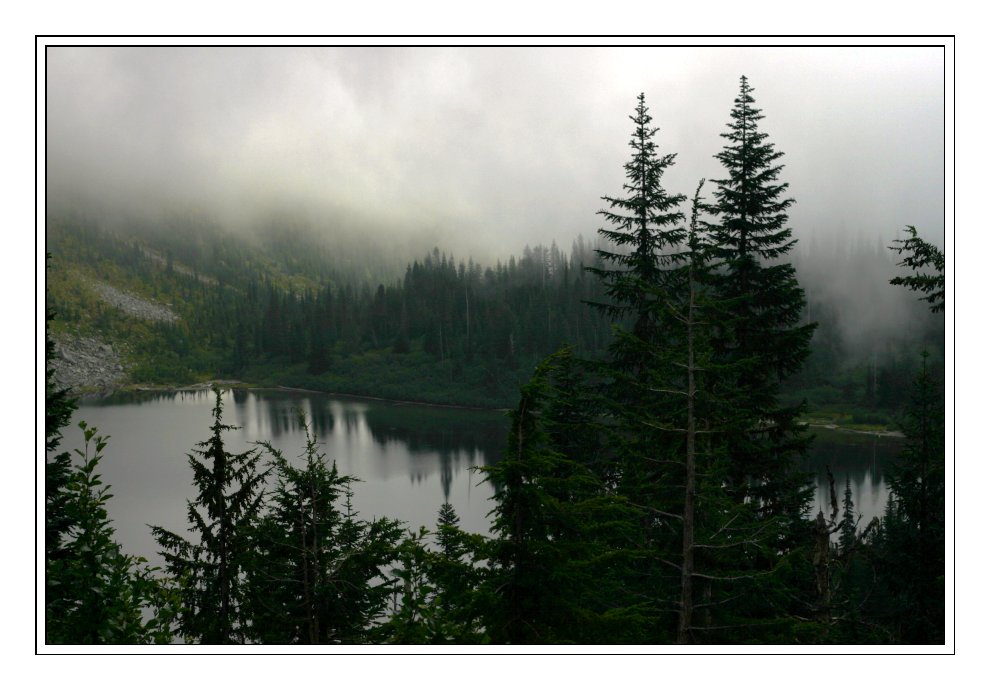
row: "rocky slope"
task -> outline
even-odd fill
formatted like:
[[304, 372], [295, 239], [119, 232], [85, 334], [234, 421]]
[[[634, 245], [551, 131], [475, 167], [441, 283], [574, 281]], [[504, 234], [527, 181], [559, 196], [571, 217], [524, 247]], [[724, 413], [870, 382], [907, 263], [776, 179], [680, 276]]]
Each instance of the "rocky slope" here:
[[167, 306], [142, 299], [134, 295], [102, 282], [95, 282], [94, 286], [103, 301], [129, 315], [146, 320], [175, 323], [179, 317]]
[[[53, 378], [56, 386], [68, 388], [76, 394], [110, 393], [128, 382], [127, 363], [123, 360], [121, 350], [109, 341], [96, 337], [78, 334], [55, 337], [56, 353], [50, 367], [55, 370]], [[127, 315], [147, 321], [172, 323], [178, 320], [177, 314], [167, 306], [147, 300], [103, 282], [91, 280], [90, 284], [98, 293], [102, 301]]]
[[53, 380], [56, 386], [70, 388], [74, 394], [95, 393], [107, 393], [123, 385], [128, 379], [124, 363], [119, 354], [112, 345], [96, 338], [73, 336], [54, 338], [55, 346], [55, 356], [49, 365], [54, 371]]

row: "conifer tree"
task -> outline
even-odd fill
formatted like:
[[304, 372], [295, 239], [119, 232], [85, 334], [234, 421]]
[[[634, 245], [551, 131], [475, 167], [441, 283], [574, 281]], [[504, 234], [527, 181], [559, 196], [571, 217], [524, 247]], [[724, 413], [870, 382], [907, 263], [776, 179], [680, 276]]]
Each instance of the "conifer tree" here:
[[[914, 381], [912, 394], [903, 422], [906, 445], [886, 476], [893, 496], [884, 518], [880, 552], [885, 566], [890, 593], [899, 607], [896, 615], [890, 618], [901, 640], [907, 643], [943, 643], [945, 615], [945, 403], [941, 382], [928, 362], [929, 354], [923, 351], [920, 371]], [[913, 226], [907, 228], [911, 238], [896, 241], [899, 247], [889, 247], [905, 256], [899, 264], [917, 271], [913, 275], [893, 278], [890, 282], [925, 294], [921, 299], [928, 302], [932, 313], [944, 311], [944, 254], [934, 246], [920, 239]], [[929, 266], [934, 272], [924, 271]]]
[[55, 356], [55, 345], [49, 333], [49, 324], [55, 315], [47, 311], [46, 318], [46, 348], [45, 445], [46, 453], [45, 476], [45, 541], [46, 563], [46, 600], [51, 600], [58, 595], [51, 587], [49, 567], [69, 555], [62, 543], [73, 523], [67, 512], [69, 496], [67, 489], [72, 471], [71, 455], [65, 451], [57, 452], [62, 441], [62, 429], [68, 425], [77, 402], [70, 397], [68, 389], [56, 387], [53, 377], [54, 370], [51, 364]]
[[[897, 246], [888, 247], [904, 255], [903, 259], [898, 265], [908, 267], [916, 272], [911, 275], [896, 277], [890, 280], [890, 284], [902, 286], [926, 294], [920, 299], [929, 302], [932, 313], [944, 312], [944, 273], [945, 261], [943, 252], [933, 245], [921, 239], [913, 225], [905, 227], [911, 237], [904, 239], [896, 239]], [[929, 266], [934, 272], [925, 271]]]
[[637, 512], [608, 491], [591, 470], [563, 455], [549, 437], [546, 405], [551, 399], [550, 373], [566, 356], [562, 352], [541, 363], [531, 381], [521, 388], [522, 399], [513, 413], [506, 457], [499, 463], [482, 469], [496, 489], [493, 531], [496, 539], [490, 544], [488, 589], [491, 597], [483, 612], [486, 631], [491, 643], [601, 643], [636, 640], [653, 611], [623, 581], [624, 564], [635, 557]]
[[913, 397], [904, 420], [905, 447], [886, 475], [893, 497], [893, 508], [886, 513], [883, 552], [888, 561], [886, 568], [892, 595], [905, 602], [896, 621], [903, 643], [943, 643], [945, 616], [945, 428], [944, 401], [940, 383], [930, 374], [925, 351], [921, 371], [914, 382]]
[[440, 507], [437, 519], [437, 528], [435, 532], [435, 542], [442, 553], [449, 557], [453, 557], [458, 553], [460, 546], [457, 535], [460, 531], [460, 520], [452, 504], [446, 502]]
[[612, 319], [626, 324], [615, 328], [608, 359], [599, 369], [607, 385], [602, 393], [605, 414], [613, 417], [615, 427], [607, 433], [614, 444], [615, 466], [605, 469], [605, 478], [624, 497], [640, 505], [650, 506], [650, 483], [665, 483], [663, 457], [675, 457], [678, 441], [677, 436], [648, 429], [649, 416], [661, 416], [675, 400], [669, 396], [648, 391], [654, 369], [654, 355], [666, 340], [660, 314], [671, 249], [684, 240], [683, 213], [678, 209], [685, 196], [667, 194], [661, 182], [666, 169], [674, 163], [675, 154], [657, 156], [656, 133], [643, 93], [639, 95], [635, 114], [629, 117], [636, 126], [629, 141], [633, 156], [626, 164], [625, 197], [602, 197], [609, 206], [599, 212], [609, 225], [598, 232], [611, 244], [611, 250], [596, 251], [604, 266], [588, 268], [602, 281], [608, 302], [589, 302]]
[[[608, 436], [609, 452], [617, 467], [606, 481], [641, 514], [642, 536], [632, 544], [639, 556], [629, 565], [629, 585], [658, 611], [647, 640], [692, 642], [696, 601], [695, 582], [717, 581], [724, 595], [696, 603], [703, 610], [729, 599], [730, 582], [746, 578], [747, 561], [734, 552], [754, 551], [760, 525], [748, 522], [745, 504], [718, 489], [731, 462], [724, 442], [707, 440], [712, 433], [744, 431], [750, 422], [744, 391], [735, 382], [739, 360], [716, 352], [714, 344], [733, 340], [735, 304], [713, 285], [717, 264], [702, 237], [700, 185], [688, 229], [679, 226], [684, 214], [673, 210], [685, 197], [667, 197], [660, 186], [660, 176], [674, 156], [657, 160], [642, 95], [632, 145], [637, 154], [626, 168], [631, 178], [625, 189], [634, 195], [628, 200], [606, 198], [625, 213], [600, 212], [617, 228], [599, 231], [615, 245], [615, 252], [600, 253], [610, 269], [599, 273], [611, 303], [596, 305], [614, 318], [630, 319], [635, 325], [616, 328], [609, 360], [599, 367], [607, 385], [602, 393], [603, 430]], [[695, 551], [702, 552], [696, 569]]]
[[300, 411], [298, 420], [306, 439], [303, 468], [294, 467], [273, 445], [262, 444], [278, 481], [255, 528], [252, 562], [247, 578], [248, 600], [255, 640], [266, 643], [301, 644], [356, 643], [366, 641], [374, 621], [385, 612], [393, 588], [384, 570], [392, 563], [401, 531], [397, 523], [382, 517], [369, 523], [361, 523], [350, 505], [353, 477], [338, 474], [337, 465], [320, 452], [317, 440]]
[[660, 433], [659, 451], [644, 455], [646, 463], [656, 463], [636, 499], [650, 514], [646, 527], [654, 585], [646, 587], [644, 593], [660, 601], [665, 613], [652, 640], [685, 643], [726, 640], [714, 628], [746, 627], [766, 623], [761, 613], [732, 605], [735, 600], [747, 599], [754, 588], [761, 588], [769, 572], [756, 570], [755, 560], [779, 525], [774, 519], [764, 520], [754, 517], [753, 508], [722, 487], [732, 467], [730, 452], [716, 436], [744, 429], [751, 421], [737, 382], [740, 366], [717, 354], [715, 344], [733, 337], [732, 310], [736, 300], [718, 298], [713, 280], [720, 266], [705, 244], [701, 194], [703, 179], [694, 194], [686, 241], [669, 252], [661, 286], [649, 291], [659, 300], [657, 323], [664, 330], [651, 350], [648, 394], [661, 396], [656, 409], [638, 418], [653, 436]]
[[188, 640], [209, 644], [241, 643], [249, 640], [246, 580], [247, 561], [253, 546], [253, 525], [260, 511], [267, 472], [257, 468], [261, 455], [258, 448], [232, 454], [226, 450], [223, 433], [238, 428], [222, 423], [223, 401], [221, 392], [216, 386], [211, 437], [198, 445], [188, 459], [198, 494], [194, 501], [188, 501], [189, 530], [197, 536], [195, 543], [155, 525], [151, 528], [167, 564], [167, 569], [182, 586], [184, 604], [179, 624], [181, 634]]
[[482, 536], [465, 532], [460, 527], [460, 520], [453, 506], [447, 502], [440, 507], [434, 538], [437, 550], [432, 553], [429, 563], [430, 577], [435, 587], [437, 620], [431, 642], [481, 643], [483, 639], [481, 620], [483, 616], [481, 587], [486, 568], [480, 565], [486, 558], [486, 542]]
[[842, 549], [847, 549], [853, 547], [857, 541], [857, 521], [850, 479], [846, 477], [843, 504], [844, 502], [843, 524], [839, 541], [839, 544]]
[[438, 643], [448, 640], [437, 638], [442, 619], [436, 606], [434, 585], [430, 577], [429, 560], [432, 555], [424, 543], [429, 531], [422, 526], [417, 532], [411, 531], [402, 539], [396, 552], [396, 563], [392, 570], [396, 585], [393, 592], [393, 602], [390, 620], [379, 630], [385, 642], [396, 644], [413, 644]]
[[454, 508], [446, 502], [440, 509], [432, 545], [428, 545], [426, 528], [412, 532], [400, 542], [393, 571], [395, 578], [393, 609], [390, 619], [378, 631], [378, 639], [390, 643], [471, 644], [482, 643], [487, 640], [483, 626], [484, 612], [493, 601], [483, 586], [488, 577], [486, 563], [489, 546], [484, 537], [462, 531]]
[[589, 269], [603, 281], [610, 302], [591, 304], [601, 309], [613, 319], [627, 318], [632, 322], [635, 335], [642, 341], [648, 341], [654, 333], [655, 299], [650, 291], [660, 285], [664, 264], [664, 249], [683, 241], [684, 231], [679, 225], [684, 216], [678, 208], [685, 196], [667, 194], [661, 182], [665, 170], [674, 164], [675, 154], [657, 155], [657, 145], [652, 139], [660, 129], [650, 126], [652, 119], [645, 101], [645, 94], [641, 93], [631, 121], [636, 125], [629, 143], [633, 157], [625, 164], [626, 180], [623, 186], [624, 196], [602, 196], [608, 207], [597, 212], [606, 220], [608, 227], [599, 229], [599, 233], [612, 244], [612, 249], [596, 251], [606, 267]]
[[729, 131], [720, 135], [729, 143], [716, 156], [727, 172], [727, 177], [711, 181], [716, 185], [715, 204], [708, 209], [718, 220], [708, 225], [711, 255], [725, 264], [722, 273], [714, 277], [717, 297], [734, 301], [731, 320], [734, 334], [716, 347], [719, 359], [739, 366], [737, 382], [744, 408], [753, 412], [753, 424], [730, 432], [726, 439], [733, 458], [730, 485], [738, 495], [752, 499], [760, 505], [763, 517], [779, 514], [789, 518], [789, 526], [799, 521], [810, 494], [807, 478], [795, 470], [795, 461], [810, 442], [799, 420], [803, 405], [782, 406], [778, 397], [780, 382], [799, 370], [806, 359], [815, 324], [798, 325], [806, 301], [791, 264], [783, 260], [795, 244], [789, 228], [787, 211], [794, 201], [784, 196], [789, 184], [780, 181], [782, 152], [776, 150], [758, 124], [764, 118], [745, 76], [741, 76], [738, 96], [730, 113]]
[[51, 363], [56, 353], [48, 326], [54, 314], [46, 313], [46, 358], [45, 573], [45, 642], [51, 644], [97, 644], [165, 643], [170, 641], [170, 626], [177, 607], [170, 588], [143, 559], [125, 554], [115, 539], [115, 532], [105, 505], [112, 495], [97, 470], [107, 440], [82, 421], [79, 425], [84, 437], [84, 450], [74, 450], [82, 462], [75, 465], [69, 451], [56, 453], [76, 405], [68, 390], [55, 385]]
[[144, 559], [125, 554], [114, 538], [115, 532], [106, 508], [107, 501], [111, 499], [110, 487], [103, 482], [97, 469], [107, 440], [82, 421], [79, 425], [84, 434], [84, 448], [76, 451], [83, 463], [71, 465], [60, 491], [66, 525], [54, 542], [58, 556], [46, 561], [46, 642], [50, 644], [112, 644], [167, 643], [171, 640], [171, 626], [178, 602], [169, 585], [158, 578], [156, 569], [147, 565]]
[[[661, 429], [682, 434], [683, 444], [677, 461], [682, 463], [683, 504], [679, 510], [682, 530], [677, 635], [677, 643], [693, 643], [696, 578], [710, 580], [717, 577], [710, 573], [712, 566], [719, 566], [721, 557], [711, 556], [710, 551], [740, 547], [752, 549], [750, 539], [741, 539], [741, 520], [745, 510], [744, 504], [728, 502], [725, 495], [717, 486], [726, 464], [726, 455], [713, 452], [707, 438], [730, 423], [738, 423], [733, 414], [737, 411], [730, 385], [733, 368], [715, 363], [711, 342], [727, 334], [725, 301], [711, 297], [713, 266], [704, 246], [701, 197], [702, 179], [693, 198], [686, 248], [672, 254], [668, 282], [661, 291], [661, 317], [666, 328], [672, 329], [667, 343], [658, 352], [659, 381], [652, 389], [678, 398], [677, 413], [664, 415], [656, 425]], [[670, 508], [670, 502], [665, 498], [661, 507]], [[710, 377], [713, 390], [705, 390]], [[697, 562], [695, 555], [700, 549], [701, 555]], [[728, 520], [720, 522], [721, 514]]]
[[548, 497], [540, 483], [556, 468], [557, 457], [544, 449], [535, 411], [544, 385], [536, 372], [535, 380], [521, 388], [522, 398], [513, 415], [506, 458], [497, 465], [483, 469], [497, 491], [491, 531], [497, 536], [493, 563], [496, 600], [486, 627], [493, 643], [544, 643], [552, 641], [553, 630], [542, 622], [547, 617], [562, 617], [565, 606], [576, 604], [571, 591], [555, 589], [551, 578], [557, 571], [556, 550], [561, 543], [554, 539], [549, 531]]

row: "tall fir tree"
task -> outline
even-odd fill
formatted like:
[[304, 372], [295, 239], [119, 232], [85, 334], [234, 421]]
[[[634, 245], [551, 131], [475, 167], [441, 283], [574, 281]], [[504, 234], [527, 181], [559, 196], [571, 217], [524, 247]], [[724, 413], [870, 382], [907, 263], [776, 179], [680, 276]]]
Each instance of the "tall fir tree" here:
[[629, 144], [633, 156], [624, 166], [626, 173], [623, 196], [603, 196], [608, 207], [598, 212], [609, 225], [599, 229], [599, 234], [612, 244], [610, 250], [597, 250], [598, 255], [605, 266], [588, 268], [603, 281], [609, 301], [592, 303], [615, 320], [625, 317], [631, 322], [634, 333], [641, 341], [648, 341], [655, 332], [656, 299], [652, 292], [661, 282], [666, 248], [677, 244], [684, 239], [683, 213], [678, 209], [685, 196], [667, 194], [661, 182], [665, 170], [673, 165], [677, 154], [657, 155], [658, 146], [653, 139], [660, 129], [651, 126], [652, 118], [646, 105], [645, 94], [640, 93], [634, 115], [629, 117], [635, 125]]
[[606, 361], [596, 366], [606, 385], [598, 395], [610, 464], [602, 467], [604, 481], [640, 513], [640, 536], [631, 546], [644, 553], [628, 565], [628, 587], [638, 592], [656, 612], [645, 635], [648, 641], [665, 642], [674, 638], [680, 586], [677, 561], [682, 539], [678, 526], [683, 511], [685, 402], [676, 363], [688, 360], [680, 339], [685, 337], [668, 305], [686, 306], [687, 298], [677, 269], [684, 261], [677, 254], [687, 235], [680, 206], [686, 197], [666, 194], [662, 181], [665, 172], [674, 163], [675, 155], [658, 156], [645, 95], [640, 95], [633, 121], [635, 128], [630, 143], [632, 158], [626, 165], [625, 197], [604, 197], [609, 206], [599, 212], [608, 224], [598, 231], [611, 245], [609, 250], [596, 251], [605, 266], [591, 269], [603, 283], [607, 302], [592, 304], [611, 318], [622, 323], [614, 329]]
[[238, 428], [222, 423], [223, 404], [222, 393], [216, 386], [211, 436], [187, 456], [198, 494], [194, 501], [188, 501], [189, 530], [197, 536], [195, 543], [155, 525], [151, 528], [170, 572], [182, 587], [184, 604], [179, 623], [181, 633], [185, 639], [207, 644], [241, 643], [253, 638], [248, 623], [246, 571], [254, 540], [253, 528], [261, 508], [267, 471], [257, 470], [261, 454], [259, 448], [237, 453], [227, 452], [224, 441], [224, 433]]
[[795, 200], [785, 196], [789, 183], [780, 181], [782, 152], [778, 151], [758, 125], [764, 116], [755, 103], [747, 78], [742, 75], [727, 131], [721, 135], [728, 143], [716, 157], [724, 167], [728, 176], [712, 181], [716, 186], [714, 204], [708, 210], [717, 220], [708, 225], [711, 255], [724, 263], [723, 273], [713, 277], [718, 298], [733, 300], [732, 319], [733, 335], [717, 344], [717, 358], [739, 366], [737, 386], [753, 423], [732, 431], [725, 437], [731, 457], [730, 485], [737, 495], [757, 502], [763, 516], [780, 515], [788, 518], [788, 525], [803, 524], [802, 515], [810, 497], [809, 479], [795, 468], [798, 459], [810, 442], [799, 419], [805, 405], [782, 405], [779, 399], [780, 383], [801, 368], [809, 352], [809, 343], [816, 324], [799, 324], [806, 298], [786, 257], [796, 243], [787, 224], [787, 211]]
[[753, 536], [747, 534], [746, 504], [731, 501], [719, 486], [728, 466], [728, 455], [712, 445], [711, 436], [733, 424], [742, 424], [733, 385], [734, 366], [717, 363], [711, 343], [731, 333], [727, 301], [713, 297], [712, 277], [716, 268], [704, 244], [701, 191], [705, 181], [701, 179], [693, 199], [686, 244], [672, 254], [665, 285], [658, 291], [661, 299], [660, 317], [666, 330], [665, 341], [657, 351], [657, 374], [651, 390], [676, 399], [671, 411], [649, 421], [652, 426], [682, 437], [674, 463], [681, 467], [676, 477], [683, 500], [664, 489], [660, 508], [675, 508], [681, 526], [680, 551], [665, 551], [661, 554], [667, 561], [675, 557], [679, 564], [671, 564], [680, 574], [677, 604], [677, 643], [698, 642], [696, 607], [706, 611], [718, 605], [705, 595], [712, 581], [728, 581], [724, 569], [733, 566], [732, 551], [753, 550]]
[[749, 504], [722, 486], [732, 469], [732, 454], [718, 436], [744, 429], [754, 421], [738, 383], [740, 364], [715, 352], [717, 343], [734, 337], [733, 310], [736, 300], [719, 298], [713, 281], [723, 264], [712, 258], [704, 238], [702, 180], [694, 195], [686, 241], [670, 251], [661, 286], [650, 290], [658, 302], [657, 325], [663, 330], [649, 350], [647, 399], [635, 401], [645, 412], [631, 414], [650, 436], [641, 462], [656, 466], [650, 469], [633, 498], [647, 511], [646, 530], [649, 564], [644, 594], [657, 601], [663, 612], [651, 641], [685, 643], [732, 640], [732, 630], [769, 624], [768, 613], [743, 604], [758, 595], [770, 573], [757, 567], [757, 559], [781, 524], [776, 518], [760, 519]]
[[[651, 484], [678, 483], [663, 474], [673, 463], [660, 457], [672, 458], [676, 452], [677, 437], [648, 427], [650, 416], [662, 416], [675, 401], [671, 396], [648, 391], [655, 365], [654, 355], [666, 340], [660, 315], [667, 268], [672, 249], [684, 240], [683, 215], [679, 207], [685, 196], [667, 194], [661, 182], [665, 171], [673, 165], [676, 154], [660, 155], [653, 139], [657, 132], [642, 92], [631, 120], [635, 126], [629, 142], [633, 157], [625, 164], [626, 178], [623, 197], [602, 197], [609, 207], [598, 211], [608, 224], [598, 231], [610, 244], [610, 250], [597, 250], [602, 266], [589, 268], [603, 283], [607, 302], [589, 302], [620, 325], [616, 326], [606, 362], [597, 367], [607, 385], [601, 395], [605, 414], [612, 417], [614, 428], [608, 432], [615, 466], [604, 467], [606, 481], [626, 498], [643, 507], [654, 507]], [[647, 521], [658, 519], [647, 511]]]

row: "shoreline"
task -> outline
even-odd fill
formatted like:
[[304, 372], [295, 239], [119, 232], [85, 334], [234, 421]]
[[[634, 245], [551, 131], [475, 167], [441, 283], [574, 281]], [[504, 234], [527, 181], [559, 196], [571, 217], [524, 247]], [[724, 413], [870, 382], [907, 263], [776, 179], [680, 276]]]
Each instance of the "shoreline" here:
[[[457, 410], [496, 412], [505, 412], [511, 409], [501, 408], [491, 408], [451, 403], [440, 403], [416, 400], [398, 399], [370, 395], [341, 392], [335, 392], [280, 385], [272, 385], [268, 386], [231, 379], [219, 379], [182, 386], [159, 386], [153, 385], [123, 386], [102, 394], [87, 394], [79, 398], [94, 399], [106, 398], [116, 393], [188, 391], [210, 390], [215, 384], [222, 388], [307, 393], [369, 401], [376, 401], [399, 405], [416, 406]], [[855, 436], [869, 436], [895, 440], [906, 438], [902, 432], [890, 430], [865, 430], [829, 423], [816, 423], [804, 422], [802, 424], [813, 430], [819, 430]]]
[[803, 423], [811, 429], [816, 429], [834, 432], [845, 433], [853, 435], [861, 435], [892, 439], [905, 439], [905, 434], [899, 431], [885, 430], [881, 431], [871, 430], [862, 430], [834, 424], [822, 423]]
[[508, 408], [492, 408], [459, 404], [399, 399], [342, 392], [335, 392], [279, 385], [263, 385], [245, 382], [241, 380], [218, 379], [184, 386], [166, 386], [148, 385], [122, 386], [103, 394], [87, 394], [81, 398], [106, 398], [116, 393], [190, 391], [208, 390], [217, 385], [221, 388], [308, 393], [330, 396], [384, 402], [393, 404], [476, 411], [490, 411], [507, 412]]
[[395, 399], [365, 395], [307, 389], [278, 385], [274, 387], [251, 387], [259, 389], [311, 393], [342, 397], [384, 402], [402, 405], [408, 405], [452, 409], [483, 411], [507, 411], [511, 409], [499, 408], [490, 408], [464, 405], [460, 404], [447, 404], [424, 401]]

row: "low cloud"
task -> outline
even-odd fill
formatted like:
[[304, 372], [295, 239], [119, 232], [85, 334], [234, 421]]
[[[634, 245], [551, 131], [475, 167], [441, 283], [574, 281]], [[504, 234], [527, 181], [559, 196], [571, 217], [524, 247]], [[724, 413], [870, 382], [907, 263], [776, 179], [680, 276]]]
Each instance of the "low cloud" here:
[[792, 197], [791, 222], [799, 239], [854, 234], [887, 240], [911, 223], [932, 241], [943, 239], [943, 53], [940, 49], [824, 48], [501, 49], [497, 48], [304, 49], [276, 48], [48, 48], [46, 59], [46, 159], [49, 208], [80, 206], [154, 216], [183, 208], [210, 212], [235, 230], [251, 229], [255, 220], [281, 209], [323, 222], [330, 237], [362, 230], [398, 242], [431, 240], [459, 255], [507, 256], [530, 244], [595, 237], [601, 196], [620, 193], [636, 94], [645, 90], [662, 152], [679, 154], [663, 183], [670, 190], [691, 194], [699, 178], [724, 176], [716, 159], [741, 74], [747, 74], [765, 118], [763, 126], [781, 151]]

